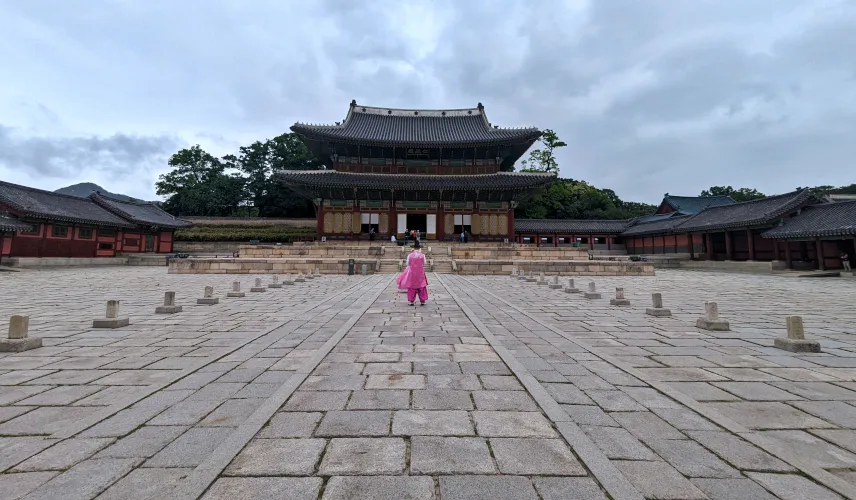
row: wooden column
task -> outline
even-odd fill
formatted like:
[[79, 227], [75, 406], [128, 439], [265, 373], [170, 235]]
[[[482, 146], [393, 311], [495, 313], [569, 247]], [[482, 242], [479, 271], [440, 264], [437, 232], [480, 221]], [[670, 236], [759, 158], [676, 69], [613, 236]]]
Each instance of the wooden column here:
[[816, 253], [817, 269], [821, 271], [825, 271], [826, 270], [824, 257], [822, 240], [818, 237], [816, 240]]
[[792, 260], [790, 242], [789, 240], [784, 240], [785, 248], [785, 255], [786, 267], [787, 269], [791, 269], [793, 268], [792, 264]]
[[324, 214], [324, 204], [322, 198], [317, 207], [317, 219], [316, 224], [317, 240], [320, 241], [324, 230], [323, 226]]
[[515, 217], [513, 208], [509, 208], [508, 213], [508, 218], [507, 236], [510, 243], [516, 241], [515, 224]]
[[692, 233], [690, 233], [686, 235], [688, 243], [689, 251], [691, 260], [695, 260], [694, 245], [694, 237]]
[[[445, 237], [445, 214], [443, 205], [443, 201], [438, 201], [438, 207], [436, 215], [435, 228], [435, 237], [437, 241], [444, 241]], [[426, 236], [427, 239], [427, 233]]]
[[732, 237], [730, 231], [725, 231], [726, 256], [726, 260], [733, 261], [733, 244]]
[[590, 251], [593, 251], [594, 249], [594, 239], [593, 235], [589, 234], [588, 236], [589, 240], [589, 245]]
[[536, 233], [536, 247], [540, 247], [541, 241], [541, 235]]
[[755, 261], [755, 252], [754, 237], [753, 233], [751, 229], [747, 229], [748, 245], [748, 250], [749, 254], [748, 261]]
[[553, 233], [552, 236], [554, 247], [558, 247], [558, 237], [557, 233]]
[[674, 253], [677, 254], [678, 252], [678, 235], [676, 234], [673, 235], [674, 239]]
[[704, 234], [706, 252], [708, 260], [713, 260], [714, 253], [713, 252], [713, 245], [712, 236], [709, 232]]
[[607, 250], [611, 250], [611, 244], [614, 237], [610, 236], [607, 236], [606, 238], [607, 246]]

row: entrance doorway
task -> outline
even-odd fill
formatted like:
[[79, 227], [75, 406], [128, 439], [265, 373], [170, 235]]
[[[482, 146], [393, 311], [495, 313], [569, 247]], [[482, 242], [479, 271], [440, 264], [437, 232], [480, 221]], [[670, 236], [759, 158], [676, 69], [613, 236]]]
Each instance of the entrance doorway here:
[[154, 235], [145, 235], [145, 252], [153, 252], [154, 250]]
[[419, 232], [420, 236], [424, 238], [427, 232], [427, 214], [407, 214], [407, 228], [411, 230], [415, 230]]

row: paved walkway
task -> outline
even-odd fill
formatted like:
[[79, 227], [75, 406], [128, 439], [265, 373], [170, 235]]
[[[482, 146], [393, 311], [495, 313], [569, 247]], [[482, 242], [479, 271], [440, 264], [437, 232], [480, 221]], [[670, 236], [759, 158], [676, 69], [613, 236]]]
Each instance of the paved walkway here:
[[[45, 348], [0, 357], [0, 498], [7, 499], [274, 499], [669, 499], [807, 499], [856, 498], [856, 311], [856, 282], [665, 271], [654, 277], [597, 278], [605, 298], [596, 301], [504, 277], [430, 276], [432, 296], [426, 307], [408, 307], [389, 276], [331, 276], [261, 293], [248, 292], [252, 277], [241, 277], [247, 295], [212, 306], [193, 306], [204, 285], [214, 285], [221, 298], [235, 276], [165, 275], [163, 269], [119, 268], [0, 275], [0, 318], [22, 312], [31, 314], [31, 334], [44, 336]], [[772, 338], [784, 332], [784, 314], [803, 314], [808, 334], [822, 340], [824, 354], [794, 355], [772, 348]], [[105, 299], [121, 298], [132, 325], [118, 330], [91, 330], [91, 320], [102, 315]], [[717, 300], [732, 332], [705, 332], [693, 327], [705, 300]], [[177, 315], [153, 315], [165, 291], [175, 291], [185, 310]], [[672, 318], [645, 316], [651, 291], [661, 291]], [[625, 286], [631, 307], [609, 306], [609, 287]]]

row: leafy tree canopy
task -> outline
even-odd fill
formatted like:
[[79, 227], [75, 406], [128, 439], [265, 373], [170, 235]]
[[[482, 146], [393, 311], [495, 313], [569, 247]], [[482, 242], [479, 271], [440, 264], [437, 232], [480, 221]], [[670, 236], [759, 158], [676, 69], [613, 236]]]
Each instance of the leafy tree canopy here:
[[736, 201], [739, 202], [751, 201], [751, 200], [764, 198], [767, 196], [755, 189], [747, 188], [743, 188], [735, 189], [731, 186], [712, 186], [707, 190], [703, 190], [700, 194], [701, 197], [719, 196], [729, 196]]
[[558, 175], [559, 171], [559, 167], [554, 154], [555, 149], [562, 147], [566, 147], [567, 143], [561, 141], [553, 130], [549, 129], [545, 129], [539, 139], [540, 147], [533, 149], [530, 153], [528, 158], [521, 161], [523, 167], [522, 171], [527, 172], [550, 172]]
[[307, 169], [321, 169], [321, 165], [293, 132], [240, 147], [237, 154], [231, 154], [218, 158], [206, 152], [198, 145], [180, 150], [170, 158], [168, 163], [172, 170], [160, 176], [156, 184], [157, 194], [168, 197], [163, 209], [177, 215], [267, 217], [313, 217], [315, 213], [311, 202], [288, 189], [275, 179], [274, 174], [280, 170]]

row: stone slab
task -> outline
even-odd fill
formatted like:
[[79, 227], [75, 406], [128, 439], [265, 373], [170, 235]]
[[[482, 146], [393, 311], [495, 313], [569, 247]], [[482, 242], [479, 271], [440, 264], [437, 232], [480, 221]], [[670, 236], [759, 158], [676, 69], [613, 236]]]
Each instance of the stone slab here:
[[41, 348], [43, 344], [42, 338], [35, 336], [28, 336], [27, 338], [19, 339], [0, 338], [0, 352], [21, 352]]

